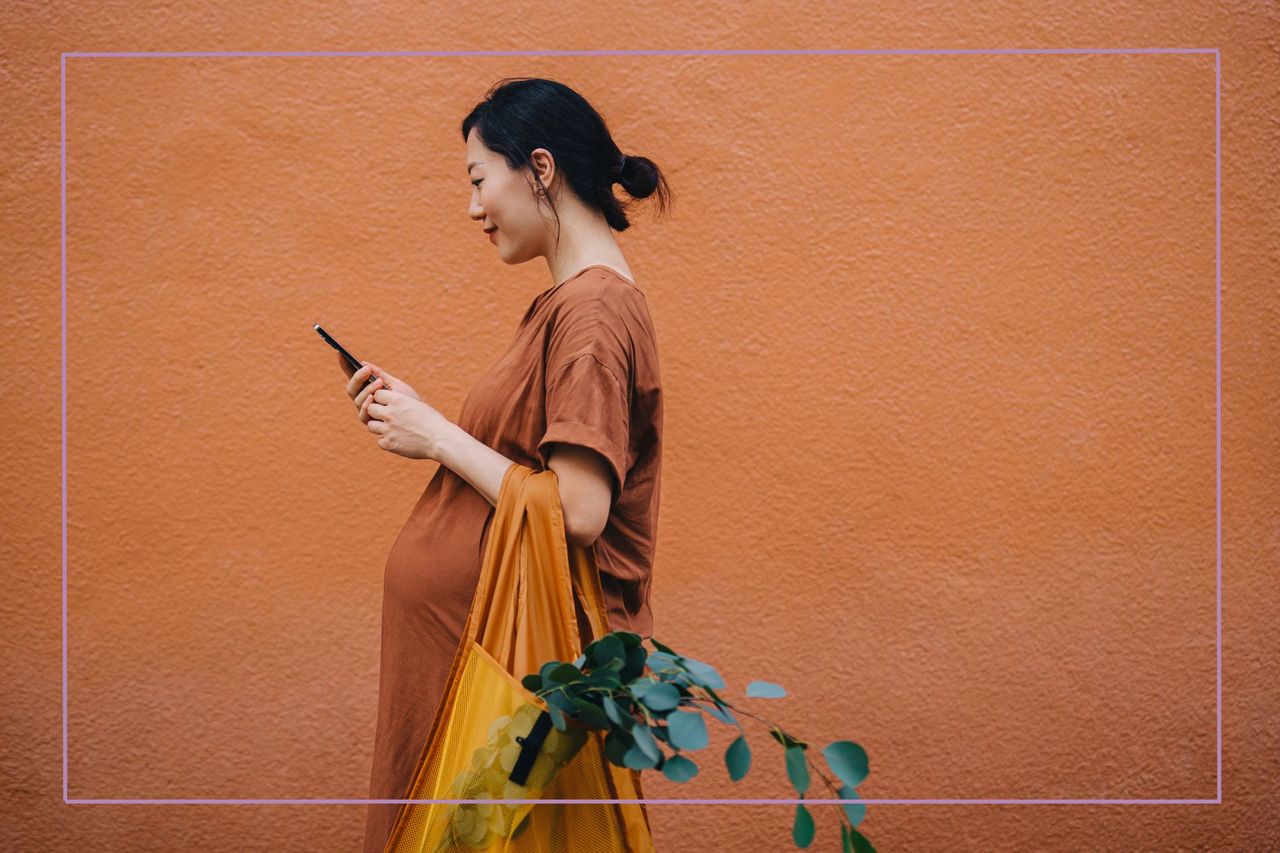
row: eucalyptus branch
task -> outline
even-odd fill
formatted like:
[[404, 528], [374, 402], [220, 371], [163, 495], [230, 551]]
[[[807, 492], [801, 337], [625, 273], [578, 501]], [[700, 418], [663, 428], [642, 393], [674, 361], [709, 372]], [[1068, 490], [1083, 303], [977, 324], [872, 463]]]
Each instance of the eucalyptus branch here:
[[[769, 727], [771, 735], [784, 749], [788, 777], [803, 801], [815, 778], [838, 800], [857, 798], [856, 787], [867, 775], [867, 753], [856, 743], [845, 740], [831, 742], [821, 750], [827, 765], [839, 779], [832, 779], [809, 753], [809, 743], [793, 736], [773, 721], [721, 698], [715, 691], [725, 689], [725, 681], [711, 665], [680, 654], [650, 637], [655, 652], [646, 651], [639, 634], [615, 631], [589, 644], [575, 662], [548, 661], [538, 672], [525, 676], [521, 683], [541, 697], [559, 693], [567, 700], [547, 707], [555, 725], [563, 731], [564, 717], [574, 719], [588, 727], [605, 730], [604, 752], [611, 763], [637, 770], [658, 768], [673, 781], [686, 782], [698, 773], [698, 764], [684, 754], [708, 746], [705, 715], [736, 727], [740, 733], [723, 754], [732, 780], [737, 782], [750, 770], [752, 756], [739, 714]], [[860, 853], [875, 853], [871, 844], [856, 828], [866, 810], [843, 802], [839, 816], [842, 848]], [[797, 803], [792, 837], [798, 847], [808, 847], [814, 835], [814, 822], [804, 803]], [[772, 682], [752, 681], [747, 686], [745, 698], [784, 698], [788, 693]], [[599, 672], [615, 674], [600, 685]]]
[[[840, 792], [831, 779], [819, 766], [808, 753], [806, 748], [805, 753], [806, 764], [812, 769], [813, 774], [817, 776], [833, 795], [832, 799], [842, 799]], [[725, 706], [733, 709], [735, 713], [749, 717], [769, 726], [771, 730], [782, 730], [781, 726], [753, 712], [746, 710], [727, 702], [721, 702]], [[840, 819], [852, 828], [852, 824], [842, 810]], [[715, 702], [712, 698], [705, 695], [705, 690], [703, 695], [704, 701]], [[745, 728], [738, 724], [737, 728], [745, 734]]]

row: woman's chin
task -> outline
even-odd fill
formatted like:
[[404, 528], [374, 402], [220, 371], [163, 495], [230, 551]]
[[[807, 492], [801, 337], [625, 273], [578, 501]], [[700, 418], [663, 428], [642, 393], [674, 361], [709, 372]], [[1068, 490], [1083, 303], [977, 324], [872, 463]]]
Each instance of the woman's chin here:
[[523, 257], [504, 251], [500, 245], [498, 248], [499, 259], [505, 264], [510, 265], [518, 265], [532, 259], [528, 257]]

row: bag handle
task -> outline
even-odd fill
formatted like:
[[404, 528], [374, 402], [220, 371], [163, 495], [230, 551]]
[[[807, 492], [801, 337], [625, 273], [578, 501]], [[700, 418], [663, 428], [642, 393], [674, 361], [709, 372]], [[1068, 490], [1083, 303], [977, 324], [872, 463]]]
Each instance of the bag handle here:
[[[582, 611], [587, 617], [593, 638], [598, 638], [608, 631], [607, 611], [599, 578], [590, 550], [568, 544], [559, 492], [559, 480], [554, 470], [549, 468], [544, 471], [530, 474], [525, 482], [526, 513], [531, 525], [526, 530], [549, 529], [553, 531], [552, 539], [556, 545], [555, 564], [563, 564], [568, 570], [568, 577], [560, 580], [561, 592], [566, 593], [564, 600], [571, 610], [575, 597], [582, 607]], [[574, 612], [572, 621], [576, 629], [577, 616]]]
[[[462, 649], [475, 640], [514, 674], [536, 671], [541, 662], [532, 658], [571, 660], [582, 651], [574, 599], [578, 598], [595, 639], [608, 632], [607, 612], [596, 567], [588, 550], [567, 545], [558, 477], [552, 468], [537, 472], [521, 463], [513, 463], [504, 474], [475, 593], [463, 636]], [[536, 633], [538, 641], [519, 642]]]

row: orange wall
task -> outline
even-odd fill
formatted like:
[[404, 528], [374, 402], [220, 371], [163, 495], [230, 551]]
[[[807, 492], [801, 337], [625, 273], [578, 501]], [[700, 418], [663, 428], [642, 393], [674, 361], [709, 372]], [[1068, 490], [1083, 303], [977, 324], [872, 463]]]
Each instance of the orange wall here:
[[[345, 396], [333, 353], [309, 328], [317, 320], [357, 354], [406, 379], [448, 417], [508, 341], [531, 297], [552, 284], [544, 263], [506, 268], [470, 219], [460, 120], [494, 80], [507, 75], [551, 76], [579, 89], [603, 111], [623, 149], [658, 161], [678, 196], [669, 222], [640, 213], [620, 242], [654, 313], [666, 392], [664, 483], [654, 603], [658, 639], [722, 668], [735, 698], [752, 677], [785, 684], [791, 700], [743, 704], [816, 744], [853, 738], [871, 754], [866, 798], [1215, 798], [1215, 63], [1206, 55], [212, 58], [71, 58], [67, 63], [68, 795], [73, 798], [364, 798], [376, 711], [382, 569], [389, 546], [435, 467], [379, 451]], [[595, 48], [1221, 47], [1223, 75], [1223, 804], [1169, 806], [872, 806], [862, 829], [884, 850], [1268, 849], [1278, 845], [1276, 683], [1262, 668], [1277, 653], [1276, 280], [1276, 9], [1261, 3], [936, 6], [653, 5], [631, 15], [586, 4], [335, 9], [292, 3], [154, 9], [122, 3], [7, 7], [0, 14], [7, 122], [3, 131], [6, 337], [4, 538], [4, 849], [207, 850], [357, 850], [365, 806], [70, 806], [62, 803], [59, 52], [78, 50], [377, 50]], [[660, 851], [790, 849], [791, 806], [651, 806]], [[648, 776], [647, 797], [791, 797], [779, 747], [752, 722], [753, 772], [734, 786], [720, 757], [731, 736], [717, 727], [691, 784]], [[819, 849], [836, 849], [836, 810], [815, 807]]]

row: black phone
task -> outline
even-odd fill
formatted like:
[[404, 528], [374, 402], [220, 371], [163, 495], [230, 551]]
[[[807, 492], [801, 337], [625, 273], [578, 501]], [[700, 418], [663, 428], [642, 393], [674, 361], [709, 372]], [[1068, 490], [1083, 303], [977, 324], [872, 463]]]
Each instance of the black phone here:
[[[314, 330], [327, 342], [341, 354], [341, 355], [354, 370], [358, 370], [364, 366], [360, 361], [356, 359], [317, 323], [313, 325]], [[363, 387], [365, 387], [374, 381], [375, 377], [371, 375]]]

